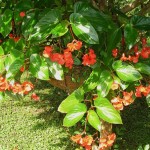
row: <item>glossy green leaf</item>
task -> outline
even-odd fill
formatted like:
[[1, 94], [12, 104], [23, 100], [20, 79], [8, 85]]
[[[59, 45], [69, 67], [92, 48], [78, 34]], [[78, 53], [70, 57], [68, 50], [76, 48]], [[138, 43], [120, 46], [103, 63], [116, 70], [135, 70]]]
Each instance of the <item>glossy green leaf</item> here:
[[133, 16], [131, 19], [131, 21], [134, 27], [141, 30], [150, 30], [150, 25], [149, 27], [150, 23], [150, 17], [140, 16]]
[[147, 94], [146, 101], [148, 105], [149, 108], [150, 106], [150, 93], [148, 96]]
[[64, 80], [64, 73], [62, 65], [59, 64], [55, 62], [50, 61], [50, 59], [46, 59], [47, 63], [48, 64], [51, 75], [51, 77], [56, 79], [59, 80]]
[[85, 113], [86, 113], [87, 109], [86, 105], [82, 103], [77, 103], [79, 104], [75, 104], [71, 111], [68, 112], [63, 121], [63, 126], [69, 127], [74, 125], [79, 121], [81, 120]]
[[74, 105], [75, 105], [81, 102], [82, 100], [83, 102], [84, 96], [84, 92], [83, 88], [79, 87], [79, 88], [69, 95], [66, 99], [62, 101], [58, 108], [58, 111], [62, 113], [67, 113], [73, 109]]
[[114, 64], [116, 64], [121, 61], [116, 61], [116, 63], [115, 61], [113, 65], [112, 64], [113, 67], [120, 79], [126, 82], [130, 82], [137, 81], [141, 79], [142, 79], [142, 77], [140, 73], [132, 66], [127, 64], [128, 63], [121, 63], [123, 64], [119, 66], [115, 66]]
[[67, 20], [63, 20], [63, 21], [56, 26], [56, 27], [51, 30], [52, 38], [54, 38], [62, 36], [68, 32], [68, 28], [69, 22]]
[[48, 66], [44, 59], [45, 58], [41, 58], [40, 55], [36, 54], [32, 54], [30, 58], [30, 63], [29, 70], [33, 76], [34, 76], [39, 79], [44, 80], [49, 80], [49, 71]]
[[22, 33], [26, 39], [30, 36], [29, 35], [33, 32], [34, 27], [38, 20], [37, 20], [36, 16], [36, 12], [30, 12], [29, 14], [28, 12], [23, 20], [21, 28], [22, 32]]
[[0, 56], [4, 55], [4, 51], [2, 47], [0, 45]]
[[115, 47], [116, 49], [117, 45], [121, 40], [122, 34], [121, 33], [121, 29], [119, 28], [115, 28], [117, 27], [114, 28], [108, 32], [108, 39], [107, 50], [109, 53], [109, 55], [113, 54], [111, 52]]
[[9, 53], [5, 59], [5, 67], [6, 71], [8, 71], [10, 66], [11, 66], [11, 65], [16, 59], [20, 59], [24, 60], [24, 56], [23, 52], [21, 52], [15, 49], [11, 49], [10, 51], [10, 55]]
[[110, 123], [117, 124], [122, 124], [121, 116], [120, 115], [118, 111], [116, 110], [115, 109], [109, 101], [108, 99], [104, 98], [102, 98], [98, 97], [95, 101], [94, 99], [94, 104], [96, 108], [97, 113], [99, 116], [101, 118], [106, 121]]
[[145, 74], [150, 75], [150, 66], [147, 65], [143, 63], [136, 63], [134, 66], [138, 71]]
[[90, 125], [94, 128], [99, 131], [101, 130], [101, 124], [100, 119], [97, 114], [94, 110], [90, 110], [89, 109], [87, 118]]
[[0, 33], [5, 37], [11, 32], [12, 28], [11, 23], [12, 19], [12, 15], [13, 15], [12, 11], [8, 9], [6, 9], [4, 13], [2, 13], [4, 14], [0, 16]]
[[85, 17], [93, 26], [97, 31], [106, 31], [110, 28], [111, 22], [112, 22], [110, 18], [98, 10], [93, 9], [91, 6], [84, 2], [78, 1], [80, 2], [76, 2], [74, 6], [74, 12], [77, 13], [78, 13]]
[[113, 79], [110, 72], [106, 70], [104, 70], [101, 74], [99, 82], [97, 86], [97, 93], [100, 97], [104, 97], [108, 95], [106, 94], [108, 94], [110, 89], [113, 82]]
[[6, 74], [6, 78], [9, 79], [15, 78], [14, 77], [19, 71], [24, 62], [24, 60], [20, 59], [16, 59], [10, 66]]
[[98, 85], [101, 73], [102, 70], [98, 67], [98, 68], [93, 69], [93, 70], [87, 80], [86, 79], [82, 86], [85, 92], [88, 92], [92, 90]]
[[7, 41], [3, 42], [2, 47], [5, 53], [5, 54], [11, 52], [9, 51], [13, 50], [16, 44], [14, 40], [12, 39], [8, 39]]
[[51, 31], [61, 19], [61, 15], [59, 10], [56, 9], [52, 10], [50, 9], [47, 13], [47, 11], [44, 13], [42, 15], [40, 19], [34, 27], [32, 34], [29, 36], [29, 40], [31, 40], [33, 42], [41, 42], [45, 40], [47, 36], [49, 36], [51, 32]]
[[98, 34], [97, 33], [95, 29], [94, 28], [87, 19], [80, 14], [78, 13], [72, 13], [70, 16], [70, 20], [72, 28], [73, 31], [76, 36], [80, 39], [84, 41], [89, 44], [98, 44], [99, 42]]
[[125, 27], [124, 32], [125, 42], [128, 49], [131, 49], [135, 43], [137, 38], [138, 34], [137, 30], [133, 28], [131, 24], [127, 24]]

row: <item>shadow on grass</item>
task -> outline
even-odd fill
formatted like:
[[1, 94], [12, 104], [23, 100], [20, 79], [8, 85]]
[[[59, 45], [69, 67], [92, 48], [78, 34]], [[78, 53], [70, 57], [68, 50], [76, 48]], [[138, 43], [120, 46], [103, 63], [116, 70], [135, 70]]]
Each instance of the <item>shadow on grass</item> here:
[[[144, 148], [145, 145], [149, 145], [150, 143], [150, 109], [147, 104], [145, 99], [137, 99], [133, 104], [125, 108], [122, 114], [123, 124], [124, 125], [116, 125], [115, 127], [115, 131], [117, 134], [118, 139], [115, 146], [120, 148], [118, 149], [120, 150], [149, 150]], [[139, 149], [139, 147], [140, 145], [143, 149]]]

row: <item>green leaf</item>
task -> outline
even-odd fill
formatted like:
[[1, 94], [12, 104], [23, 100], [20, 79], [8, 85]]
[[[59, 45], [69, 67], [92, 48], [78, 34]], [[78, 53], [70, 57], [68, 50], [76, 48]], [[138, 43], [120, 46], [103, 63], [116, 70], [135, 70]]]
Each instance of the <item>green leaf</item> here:
[[82, 86], [85, 92], [88, 92], [92, 90], [98, 85], [101, 73], [102, 70], [98, 67], [98, 68], [93, 69], [93, 70], [87, 80], [86, 79]]
[[56, 9], [52, 10], [50, 9], [47, 13], [47, 11], [44, 13], [42, 15], [40, 19], [34, 27], [32, 34], [30, 34], [29, 39], [30, 40], [33, 42], [41, 42], [45, 40], [47, 36], [49, 36], [51, 32], [51, 31], [61, 19], [61, 15], [59, 10]]
[[0, 56], [3, 55], [4, 55], [4, 51], [2, 47], [0, 45]]
[[12, 28], [11, 22], [12, 20], [12, 16], [13, 14], [11, 10], [7, 9], [6, 9], [4, 13], [2, 13], [4, 14], [0, 16], [0, 33], [5, 37], [11, 32]]
[[148, 96], [147, 94], [146, 101], [148, 105], [149, 108], [150, 106], [150, 93]]
[[95, 29], [94, 28], [87, 19], [80, 14], [78, 13], [72, 13], [70, 16], [70, 20], [73, 31], [76, 36], [80, 39], [84, 41], [89, 44], [98, 44], [99, 42], [98, 34], [97, 33]]
[[15, 41], [12, 39], [8, 39], [7, 41], [3, 42], [2, 46], [5, 53], [8, 53], [12, 50], [14, 50], [14, 48], [16, 45]]
[[63, 20], [63, 21], [56, 26], [56, 27], [51, 30], [52, 38], [60, 37], [67, 33], [68, 32], [68, 28], [69, 22], [67, 20]]
[[[122, 65], [121, 66], [117, 66], [113, 65], [115, 64], [111, 65], [116, 67], [114, 69], [121, 80], [125, 81], [126, 82], [130, 82], [137, 81], [141, 79], [142, 79], [142, 77], [140, 73], [133, 67], [132, 66], [127, 64], [128, 63], [122, 63]], [[119, 61], [113, 63], [117, 64], [115, 63], [119, 62], [121, 61]]]
[[124, 31], [124, 35], [127, 48], [130, 49], [132, 48], [136, 41], [138, 34], [137, 30], [133, 28], [131, 24], [127, 24], [125, 27]]
[[78, 13], [80, 14], [88, 20], [93, 26], [96, 30], [101, 32], [102, 31], [107, 31], [109, 29], [112, 22], [110, 18], [98, 10], [96, 10], [91, 7], [87, 3], [79, 1], [80, 2], [76, 2], [74, 6], [74, 13]]
[[30, 36], [29, 35], [33, 32], [34, 27], [38, 20], [37, 20], [36, 16], [36, 12], [30, 12], [29, 14], [28, 12], [22, 22], [22, 26], [21, 27], [22, 33], [26, 39]]
[[58, 108], [58, 111], [62, 113], [67, 113], [73, 109], [74, 105], [75, 105], [81, 102], [82, 100], [83, 102], [84, 96], [84, 91], [82, 87], [79, 87], [79, 88], [69, 95], [66, 99], [62, 101]]
[[107, 50], [109, 53], [109, 55], [113, 54], [111, 52], [115, 47], [116, 49], [117, 45], [121, 40], [122, 34], [121, 33], [121, 29], [119, 28], [115, 28], [117, 27], [114, 28], [108, 32], [108, 39]]
[[133, 28], [134, 27], [141, 30], [148, 30], [146, 31], [150, 30], [150, 25], [149, 27], [150, 23], [150, 17], [140, 16], [133, 16], [131, 19], [131, 23], [133, 24]]
[[117, 124], [122, 124], [121, 116], [120, 115], [118, 111], [116, 110], [115, 109], [109, 101], [108, 99], [104, 98], [102, 98], [98, 97], [95, 101], [94, 99], [94, 104], [96, 108], [97, 113], [99, 116], [101, 118], [106, 121], [110, 123]]
[[58, 63], [50, 61], [50, 59], [46, 59], [47, 63], [48, 64], [51, 75], [52, 78], [54, 78], [58, 80], [64, 80], [64, 74], [62, 65], [58, 64]]
[[71, 111], [69, 111], [67, 115], [65, 117], [63, 121], [63, 126], [69, 127], [74, 125], [79, 121], [81, 120], [85, 113], [86, 113], [87, 109], [86, 105], [82, 103], [79, 103], [75, 105], [74, 106]]
[[150, 66], [147, 65], [143, 63], [136, 63], [134, 66], [138, 71], [145, 74], [150, 75]]
[[41, 58], [40, 55], [36, 54], [32, 54], [30, 58], [30, 63], [29, 70], [33, 76], [34, 76], [39, 79], [44, 80], [49, 80], [49, 71], [48, 66], [44, 59], [45, 58]]
[[13, 77], [17, 74], [24, 62], [24, 60], [20, 59], [16, 59], [10, 66], [6, 74], [6, 78], [9, 79], [15, 78]]
[[101, 124], [100, 119], [97, 114], [94, 110], [90, 110], [89, 109], [87, 118], [90, 125], [94, 128], [99, 131], [101, 130]]
[[110, 72], [106, 70], [104, 70], [101, 74], [99, 82], [97, 86], [97, 93], [100, 97], [104, 97], [108, 95], [106, 94], [108, 94], [110, 89], [113, 82], [113, 79]]

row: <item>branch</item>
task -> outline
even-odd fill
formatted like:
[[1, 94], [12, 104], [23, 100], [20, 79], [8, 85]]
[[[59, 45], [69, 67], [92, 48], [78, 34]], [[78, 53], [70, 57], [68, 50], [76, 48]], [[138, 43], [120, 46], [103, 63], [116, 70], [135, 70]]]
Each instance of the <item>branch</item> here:
[[140, 5], [143, 5], [146, 0], [136, 0], [132, 3], [130, 3], [130, 4], [123, 7], [122, 10], [123, 13], [126, 13], [134, 9]]
[[150, 0], [148, 3], [144, 4], [140, 12], [138, 13], [141, 15], [143, 15], [149, 12], [150, 12]]

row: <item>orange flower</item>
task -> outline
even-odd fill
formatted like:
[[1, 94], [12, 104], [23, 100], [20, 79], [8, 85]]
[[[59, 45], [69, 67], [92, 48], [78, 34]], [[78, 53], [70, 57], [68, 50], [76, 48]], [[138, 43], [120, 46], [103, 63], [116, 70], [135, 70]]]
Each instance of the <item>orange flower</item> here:
[[2, 92], [7, 90], [8, 88], [9, 90], [9, 84], [5, 78], [4, 77], [0, 77], [0, 91]]
[[77, 135], [71, 137], [71, 140], [78, 144], [79, 144], [80, 141], [82, 137], [81, 134], [77, 134]]
[[111, 87], [112, 90], [115, 90], [119, 88], [119, 84], [114, 82]]
[[133, 98], [132, 100], [133, 91], [129, 92], [123, 92], [123, 103], [126, 107], [127, 106], [134, 102]]
[[40, 99], [40, 97], [35, 94], [37, 93], [32, 93], [31, 98], [36, 101], [39, 101]]
[[23, 17], [27, 14], [23, 11], [22, 12], [21, 11], [19, 15], [21, 16], [19, 17]]
[[22, 87], [23, 87], [24, 94], [28, 94], [34, 87], [32, 83], [27, 81], [26, 81], [22, 83]]
[[20, 69], [20, 72], [24, 72], [25, 68], [23, 65]]
[[91, 145], [93, 141], [93, 137], [91, 136], [86, 136], [83, 138], [82, 139], [81, 143], [80, 141], [81, 146], [86, 147], [84, 146]]

